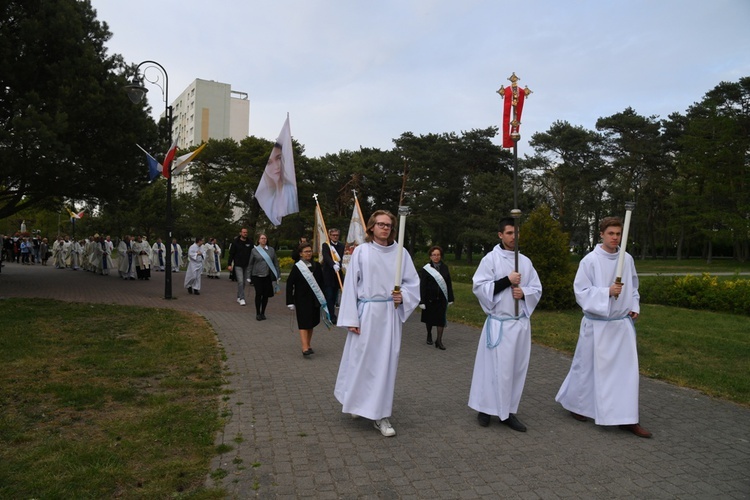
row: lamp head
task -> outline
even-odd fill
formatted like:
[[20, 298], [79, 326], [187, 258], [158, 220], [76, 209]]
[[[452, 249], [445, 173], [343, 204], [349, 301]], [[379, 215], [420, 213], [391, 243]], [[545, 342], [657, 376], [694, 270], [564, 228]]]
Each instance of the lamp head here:
[[139, 77], [135, 75], [131, 83], [125, 86], [125, 90], [132, 103], [137, 104], [141, 102], [148, 90], [142, 83]]

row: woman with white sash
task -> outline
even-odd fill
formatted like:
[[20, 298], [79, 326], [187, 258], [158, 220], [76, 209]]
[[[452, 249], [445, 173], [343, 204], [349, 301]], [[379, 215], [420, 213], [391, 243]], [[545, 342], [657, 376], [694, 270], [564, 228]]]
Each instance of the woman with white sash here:
[[437, 329], [437, 337], [434, 344], [437, 349], [445, 350], [442, 339], [444, 329], [447, 324], [447, 308], [454, 300], [451, 277], [448, 267], [442, 260], [444, 251], [438, 246], [434, 246], [429, 249], [430, 262], [426, 264], [420, 272], [420, 287], [421, 301], [419, 306], [422, 310], [421, 315], [421, 322], [426, 323], [427, 335], [426, 344], [433, 345], [432, 330], [434, 325]]
[[274, 295], [276, 283], [280, 282], [281, 274], [279, 263], [277, 257], [273, 248], [267, 245], [267, 236], [264, 234], [259, 234], [258, 243], [251, 252], [248, 267], [250, 270], [251, 281], [255, 289], [256, 321], [266, 320], [265, 311], [267, 305], [268, 299]]
[[311, 243], [302, 243], [297, 251], [300, 258], [292, 268], [286, 286], [286, 301], [288, 309], [295, 311], [300, 334], [302, 353], [306, 357], [314, 353], [311, 344], [314, 327], [320, 323], [321, 309], [328, 319], [329, 315], [327, 305], [322, 291], [323, 281], [323, 276], [321, 264], [312, 260], [313, 253]]

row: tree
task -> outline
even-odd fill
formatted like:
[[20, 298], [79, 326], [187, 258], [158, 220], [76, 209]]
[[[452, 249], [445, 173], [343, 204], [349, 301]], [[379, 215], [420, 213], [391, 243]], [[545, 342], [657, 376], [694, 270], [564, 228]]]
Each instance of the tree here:
[[59, 208], [65, 197], [95, 203], [117, 200], [133, 192], [121, 189], [125, 184], [136, 189], [147, 180], [135, 177], [131, 174], [144, 162], [134, 143], [150, 144], [155, 136], [155, 126], [143, 107], [134, 107], [123, 92], [125, 65], [119, 55], [107, 56], [104, 44], [111, 36], [106, 24], [97, 21], [89, 0], [9, 0], [0, 5], [0, 111], [0, 219], [32, 206]]
[[565, 121], [555, 121], [548, 131], [533, 134], [530, 143], [536, 154], [526, 162], [526, 168], [530, 170], [530, 180], [532, 190], [542, 202], [548, 205], [561, 223], [563, 230], [571, 235], [573, 245], [582, 253], [591, 247], [595, 241], [595, 235], [592, 231], [592, 221], [596, 223], [601, 217], [606, 191], [604, 185], [605, 170], [602, 155], [602, 138], [599, 134], [571, 124]]
[[575, 306], [575, 297], [573, 291], [573, 284], [575, 272], [570, 264], [570, 254], [567, 243], [569, 236], [561, 230], [561, 226], [550, 214], [550, 208], [545, 205], [539, 205], [530, 215], [519, 231], [519, 247], [524, 255], [531, 259], [543, 286], [542, 298], [539, 304], [539, 308], [559, 310], [569, 309]]
[[646, 117], [640, 116], [630, 107], [622, 112], [597, 120], [596, 127], [603, 134], [605, 142], [605, 155], [610, 165], [606, 190], [610, 198], [609, 210], [611, 214], [624, 214], [624, 204], [628, 201], [636, 201], [637, 207], [633, 214], [631, 233], [636, 244], [635, 251], [640, 246], [642, 259], [650, 251], [652, 256], [656, 256], [656, 237], [657, 229], [663, 230], [665, 216], [663, 202], [668, 196], [672, 178], [670, 167], [671, 163], [666, 157], [662, 141], [659, 121], [656, 116]]
[[744, 77], [736, 83], [723, 82], [706, 94], [703, 100], [688, 109], [683, 135], [679, 138], [680, 152], [678, 159], [678, 169], [683, 187], [690, 195], [682, 209], [692, 216], [691, 221], [695, 230], [702, 235], [706, 243], [705, 257], [711, 261], [713, 244], [725, 240], [731, 245], [734, 258], [743, 262], [750, 257], [750, 149], [750, 77]]

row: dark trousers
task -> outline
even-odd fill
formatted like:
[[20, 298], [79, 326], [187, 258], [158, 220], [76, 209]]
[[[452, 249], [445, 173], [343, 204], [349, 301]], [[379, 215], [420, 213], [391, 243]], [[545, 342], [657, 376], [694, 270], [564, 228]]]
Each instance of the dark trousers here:
[[323, 286], [323, 292], [331, 318], [331, 321], [335, 324], [337, 319], [336, 310], [336, 306], [338, 298], [339, 287], [337, 286], [329, 287], [331, 286]]

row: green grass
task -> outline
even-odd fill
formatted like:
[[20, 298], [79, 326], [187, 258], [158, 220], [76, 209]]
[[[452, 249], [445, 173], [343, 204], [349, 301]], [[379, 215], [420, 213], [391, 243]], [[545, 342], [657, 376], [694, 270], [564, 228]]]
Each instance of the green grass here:
[[[747, 361], [750, 357], [750, 317], [737, 315], [713, 313], [663, 306], [644, 304], [637, 325], [640, 372], [644, 375], [682, 386], [699, 390], [709, 395], [726, 399], [750, 407], [750, 372], [747, 368]], [[536, 343], [572, 354], [575, 349], [582, 312], [575, 310], [558, 312], [537, 310], [532, 317], [532, 338]], [[486, 317], [471, 291], [471, 284], [454, 283], [455, 304], [448, 311], [448, 320], [481, 328]]]
[[170, 310], [68, 303], [37, 299], [10, 299], [0, 301], [0, 317], [4, 318], [0, 338], [0, 476], [0, 498], [164, 498], [168, 497], [221, 498], [224, 492], [205, 489], [204, 482], [214, 450], [214, 437], [221, 424], [217, 406], [222, 383], [220, 351], [207, 323], [198, 316]]

